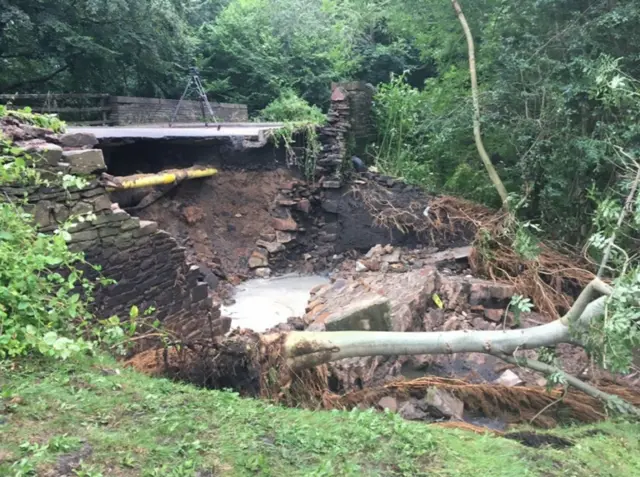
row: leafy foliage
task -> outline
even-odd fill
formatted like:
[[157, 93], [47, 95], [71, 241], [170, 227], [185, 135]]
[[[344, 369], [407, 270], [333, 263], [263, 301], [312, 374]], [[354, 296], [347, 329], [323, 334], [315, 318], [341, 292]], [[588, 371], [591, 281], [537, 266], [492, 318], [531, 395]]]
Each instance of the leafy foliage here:
[[83, 262], [83, 256], [69, 251], [62, 231], [54, 235], [40, 234], [30, 223], [32, 218], [17, 205], [9, 203], [0, 203], [0, 293], [0, 359], [34, 352], [66, 358], [72, 353], [84, 349], [90, 349], [91, 345], [80, 338], [74, 340], [67, 337], [77, 335], [77, 329], [85, 325], [90, 317], [87, 307], [93, 287], [92, 283], [83, 277], [77, 266]]
[[93, 92], [150, 96], [178, 94], [184, 75], [174, 63], [183, 65], [189, 59], [192, 43], [185, 19], [184, 2], [176, 0], [93, 0], [82, 2], [66, 0], [51, 2], [40, 0], [0, 0], [0, 92]]
[[325, 116], [317, 106], [311, 105], [306, 101], [298, 96], [293, 90], [288, 89], [283, 91], [279, 97], [264, 108], [258, 115], [259, 120], [277, 122], [308, 122], [316, 124], [321, 124], [326, 120]]
[[[105, 285], [112, 281], [101, 277], [96, 281], [87, 279], [83, 273], [88, 269], [100, 270], [85, 262], [83, 254], [70, 251], [66, 243], [71, 239], [70, 231], [75, 223], [96, 218], [89, 216], [72, 217], [52, 234], [39, 233], [32, 216], [26, 212], [23, 204], [0, 200], [0, 360], [31, 354], [36, 354], [63, 359], [77, 353], [92, 351], [99, 342], [111, 343], [122, 341], [126, 334], [117, 319], [94, 324], [90, 308], [93, 290], [98, 283]], [[35, 160], [8, 140], [0, 138], [0, 184], [34, 186], [52, 183], [42, 179]], [[28, 110], [6, 112], [3, 108], [0, 117], [10, 114], [25, 123], [61, 130], [64, 126], [56, 117], [33, 114]], [[87, 184], [85, 179], [67, 174], [57, 177], [59, 186], [72, 191]]]

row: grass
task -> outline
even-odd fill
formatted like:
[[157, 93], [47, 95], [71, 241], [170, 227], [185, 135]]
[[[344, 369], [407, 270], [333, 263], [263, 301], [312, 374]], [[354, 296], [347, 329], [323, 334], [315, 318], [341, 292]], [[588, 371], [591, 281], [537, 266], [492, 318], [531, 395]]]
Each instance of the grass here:
[[60, 475], [65, 471], [83, 477], [112, 476], [441, 476], [629, 476], [640, 475], [640, 426], [636, 424], [607, 422], [594, 426], [557, 429], [553, 433], [575, 441], [575, 446], [563, 450], [527, 448], [512, 440], [406, 421], [395, 415], [368, 411], [330, 412], [281, 408], [258, 400], [243, 399], [231, 392], [211, 391], [142, 375], [123, 369], [110, 358], [99, 356], [81, 362], [23, 362], [13, 365], [0, 363], [0, 476]]

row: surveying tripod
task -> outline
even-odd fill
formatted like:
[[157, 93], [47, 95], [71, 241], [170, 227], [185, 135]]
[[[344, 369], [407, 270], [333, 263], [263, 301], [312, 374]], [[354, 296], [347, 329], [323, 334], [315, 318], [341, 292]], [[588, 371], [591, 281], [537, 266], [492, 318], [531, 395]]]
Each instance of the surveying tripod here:
[[215, 123], [215, 117], [201, 82], [198, 69], [195, 67], [189, 67], [189, 78], [185, 89], [174, 111], [170, 120], [169, 125], [171, 127], [175, 121], [183, 101], [192, 90], [195, 90], [198, 96], [200, 104], [202, 115], [206, 126], [208, 126], [207, 115], [206, 117], [207, 111]]

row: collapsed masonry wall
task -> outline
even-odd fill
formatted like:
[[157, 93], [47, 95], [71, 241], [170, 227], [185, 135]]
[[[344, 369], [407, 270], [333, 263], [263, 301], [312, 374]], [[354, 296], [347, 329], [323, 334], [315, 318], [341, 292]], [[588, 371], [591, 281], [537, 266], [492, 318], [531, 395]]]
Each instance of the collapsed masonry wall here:
[[[229, 330], [229, 320], [221, 319], [219, 310], [212, 305], [207, 284], [198, 280], [200, 273], [198, 268], [187, 263], [185, 251], [172, 236], [158, 228], [156, 223], [132, 217], [112, 203], [106, 190], [98, 182], [96, 174], [105, 169], [101, 151], [92, 148], [97, 142], [94, 136], [84, 134], [54, 135], [44, 129], [21, 125], [7, 117], [1, 125], [5, 134], [34, 157], [40, 157], [51, 174], [61, 171], [81, 175], [90, 180], [86, 188], [65, 190], [61, 187], [22, 187], [0, 186], [0, 196], [17, 201], [27, 197], [26, 210], [32, 213], [42, 232], [51, 233], [61, 224], [80, 215], [95, 214], [94, 219], [76, 223], [70, 230], [69, 249], [84, 252], [87, 262], [101, 267], [102, 276], [116, 280], [117, 284], [98, 288], [95, 294], [94, 311], [99, 318], [106, 318], [115, 315], [126, 319], [132, 306], [137, 306], [143, 312], [150, 308], [156, 309], [149, 319], [158, 319], [183, 339], [193, 339], [204, 333], [222, 334]], [[86, 267], [85, 272], [88, 276], [97, 275], [92, 268]]]

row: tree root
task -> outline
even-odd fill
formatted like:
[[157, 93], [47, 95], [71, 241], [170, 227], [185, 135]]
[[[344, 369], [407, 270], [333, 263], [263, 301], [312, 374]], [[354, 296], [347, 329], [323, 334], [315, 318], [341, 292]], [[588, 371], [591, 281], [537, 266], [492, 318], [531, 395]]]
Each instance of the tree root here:
[[592, 397], [600, 400], [605, 403], [606, 408], [620, 414], [630, 415], [640, 419], [640, 409], [616, 395], [606, 393], [591, 385], [569, 374], [558, 368], [539, 361], [526, 358], [518, 358], [511, 356], [495, 354], [495, 356], [511, 364], [526, 367], [544, 374], [548, 376], [554, 374], [560, 374], [569, 385]]

